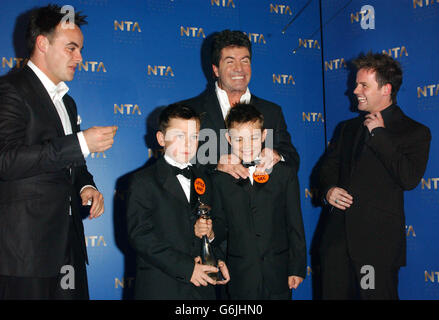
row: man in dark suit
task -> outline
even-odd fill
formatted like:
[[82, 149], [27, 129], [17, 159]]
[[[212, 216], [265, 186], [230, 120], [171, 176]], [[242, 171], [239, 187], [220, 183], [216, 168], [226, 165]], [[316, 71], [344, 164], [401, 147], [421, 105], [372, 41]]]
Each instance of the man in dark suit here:
[[[224, 120], [230, 108], [239, 102], [252, 103], [264, 116], [266, 129], [271, 129], [264, 149], [261, 155], [261, 161], [259, 165], [262, 170], [269, 169], [279, 161], [283, 161], [297, 171], [299, 167], [299, 156], [291, 141], [282, 111], [278, 105], [250, 94], [248, 86], [251, 76], [251, 43], [248, 37], [241, 31], [224, 30], [214, 36], [211, 51], [211, 56], [213, 72], [217, 80], [214, 88], [207, 90], [199, 96], [183, 102], [194, 108], [202, 117], [200, 141], [206, 140], [205, 144], [200, 144], [197, 160], [204, 164], [208, 162], [218, 164], [217, 169], [228, 173], [237, 178], [248, 178], [248, 170], [242, 166], [234, 155], [229, 153], [228, 144], [224, 136], [225, 130]], [[204, 137], [205, 133], [209, 138]]]
[[48, 6], [32, 11], [27, 36], [30, 59], [25, 67], [0, 79], [0, 270], [0, 299], [88, 299], [88, 289], [85, 265], [87, 259], [80, 205], [91, 204], [90, 218], [99, 217], [105, 209], [102, 194], [97, 190], [91, 174], [87, 170], [84, 157], [91, 152], [101, 152], [111, 148], [116, 127], [96, 127], [80, 132], [75, 101], [66, 94], [68, 88], [64, 82], [73, 79], [75, 68], [82, 60], [80, 51], [83, 45], [83, 35], [78, 27], [86, 21], [77, 12], [74, 22], [66, 25], [61, 22], [63, 15], [59, 6]]
[[[229, 278], [224, 262], [217, 264], [226, 279], [216, 282], [206, 274], [219, 271], [217, 267], [200, 264], [201, 240], [195, 233], [208, 235], [214, 246], [216, 236], [223, 238], [220, 218], [214, 220], [209, 229], [201, 227], [196, 230], [196, 209], [199, 202], [212, 207], [212, 214], [217, 210], [218, 202], [208, 176], [204, 172], [203, 168], [191, 164], [190, 160], [195, 156], [198, 144], [199, 117], [192, 109], [180, 104], [173, 104], [164, 109], [159, 117], [160, 129], [157, 133], [157, 140], [164, 149], [164, 156], [160, 158], [152, 165], [133, 174], [128, 191], [127, 208], [127, 222], [130, 241], [137, 254], [137, 271], [135, 285], [135, 299], [184, 300], [215, 299], [215, 284], [225, 284]], [[202, 182], [203, 189], [195, 189], [194, 182]]]
[[[228, 289], [230, 298], [242, 300], [251, 299], [280, 299], [291, 300], [291, 289], [296, 289], [306, 276], [306, 247], [300, 202], [300, 193], [296, 171], [282, 162], [275, 164], [270, 174], [260, 172], [256, 166], [267, 131], [264, 127], [264, 117], [252, 104], [238, 104], [230, 110], [226, 120], [228, 131], [226, 135], [234, 154], [242, 161], [243, 166], [249, 169], [251, 175], [246, 179], [237, 179], [226, 173], [219, 171], [212, 175], [212, 181], [220, 194], [222, 209], [216, 212], [225, 216], [221, 219], [225, 221], [227, 245], [227, 262], [231, 279]], [[215, 239], [220, 240], [221, 233]]]
[[402, 71], [398, 62], [387, 55], [370, 53], [353, 61], [357, 68], [356, 85], [354, 92], [357, 98], [360, 116], [342, 123], [330, 145], [320, 171], [322, 194], [327, 203], [331, 206], [321, 240], [321, 250], [322, 294], [323, 299], [398, 299], [398, 272], [400, 267], [406, 265], [406, 246], [403, 192], [415, 188], [420, 181], [425, 171], [428, 158], [431, 135], [428, 128], [406, 116], [396, 104], [396, 96], [402, 82]]

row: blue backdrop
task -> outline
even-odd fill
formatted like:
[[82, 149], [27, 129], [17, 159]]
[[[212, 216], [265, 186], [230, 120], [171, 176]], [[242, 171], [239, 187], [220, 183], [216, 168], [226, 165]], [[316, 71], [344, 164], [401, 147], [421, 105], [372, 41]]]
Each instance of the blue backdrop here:
[[[116, 124], [119, 128], [113, 148], [103, 153], [92, 154], [87, 159], [88, 167], [105, 198], [106, 213], [98, 220], [84, 221], [90, 264], [88, 268], [91, 299], [116, 299], [131, 298], [134, 281], [134, 256], [127, 243], [124, 216], [124, 194], [127, 175], [145, 164], [154, 152], [153, 124], [158, 108], [201, 93], [211, 79], [210, 65], [205, 56], [206, 41], [212, 33], [228, 28], [242, 30], [249, 36], [253, 45], [251, 92], [282, 106], [292, 139], [301, 157], [299, 176], [301, 188], [301, 201], [308, 249], [311, 245], [321, 209], [313, 205], [312, 173], [337, 122], [355, 116], [350, 110], [350, 89], [353, 80], [348, 61], [362, 52], [384, 50], [402, 62], [405, 74], [398, 101], [408, 115], [430, 127], [433, 137], [429, 165], [421, 185], [406, 195], [408, 266], [401, 270], [400, 298], [405, 299], [437, 299], [439, 295], [439, 271], [436, 229], [439, 225], [437, 163], [436, 120], [439, 110], [439, 61], [433, 59], [439, 48], [437, 40], [431, 30], [438, 30], [439, 2], [431, 0], [402, 0], [370, 1], [326, 0], [311, 0], [286, 1], [222, 0], [69, 0], [69, 2], [51, 1], [60, 5], [71, 5], [87, 15], [89, 24], [82, 28], [84, 39], [83, 62], [69, 86], [71, 94], [76, 100], [83, 127]], [[24, 17], [27, 11], [36, 6], [46, 5], [48, 1], [26, 0], [2, 0], [0, 15], [0, 75], [23, 64]], [[313, 295], [311, 259], [309, 258], [308, 278], [293, 294], [294, 299], [311, 299]], [[374, 30], [370, 14], [360, 11], [364, 4], [374, 8]]]

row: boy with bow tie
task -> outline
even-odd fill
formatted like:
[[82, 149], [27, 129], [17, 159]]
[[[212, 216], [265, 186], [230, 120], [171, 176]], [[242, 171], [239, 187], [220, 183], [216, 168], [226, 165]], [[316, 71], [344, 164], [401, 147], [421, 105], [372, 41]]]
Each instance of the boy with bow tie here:
[[223, 218], [227, 232], [227, 262], [232, 280], [229, 284], [228, 290], [231, 299], [291, 299], [291, 289], [296, 289], [305, 277], [306, 267], [306, 248], [300, 203], [298, 177], [295, 171], [282, 162], [278, 162], [272, 169], [269, 175], [265, 171], [259, 172], [257, 163], [267, 134], [263, 116], [252, 104], [236, 104], [229, 112], [226, 118], [226, 137], [231, 146], [233, 154], [238, 157], [249, 171], [249, 179], [236, 179], [231, 175], [218, 171], [212, 178], [212, 182], [219, 191], [221, 199]]
[[[212, 223], [205, 228], [198, 228], [199, 224], [195, 223], [196, 217], [194, 212], [199, 202], [211, 206], [214, 213], [217, 202], [209, 179], [201, 167], [189, 163], [196, 155], [200, 122], [199, 116], [190, 108], [180, 104], [173, 104], [163, 110], [159, 118], [159, 130], [156, 135], [157, 140], [164, 150], [164, 156], [151, 166], [135, 173], [132, 178], [128, 192], [127, 213], [128, 231], [131, 243], [137, 254], [137, 273], [135, 285], [135, 299], [153, 299], [170, 300], [215, 299], [215, 290], [213, 285], [226, 283], [229, 279], [227, 268], [224, 262], [218, 262], [218, 268], [200, 263], [200, 237], [206, 233], [214, 246], [214, 237], [221, 236], [221, 230], [212, 229]], [[225, 280], [216, 281], [209, 277], [207, 273], [214, 273], [222, 271]], [[203, 189], [194, 187], [195, 181], [201, 182]], [[221, 226], [221, 219], [215, 219], [213, 224]]]

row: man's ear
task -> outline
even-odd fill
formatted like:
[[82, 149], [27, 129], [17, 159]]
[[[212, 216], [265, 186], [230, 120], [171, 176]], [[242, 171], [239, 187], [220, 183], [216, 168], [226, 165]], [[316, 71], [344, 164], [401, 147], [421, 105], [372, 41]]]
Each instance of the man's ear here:
[[156, 136], [156, 138], [160, 146], [164, 147], [165, 145], [165, 136], [162, 131], [157, 131]]
[[383, 85], [383, 94], [387, 96], [387, 95], [390, 96], [392, 92], [392, 85], [390, 83], [386, 83], [388, 84]]
[[36, 39], [35, 46], [35, 50], [37, 50], [43, 53], [46, 53], [48, 49], [49, 43], [50, 45], [49, 40], [46, 36], [42, 35], [38, 35]]
[[231, 138], [227, 130], [225, 134], [227, 140], [230, 145], [231, 145]]
[[217, 78], [219, 78], [219, 69], [216, 65], [212, 64], [212, 68], [214, 76]]

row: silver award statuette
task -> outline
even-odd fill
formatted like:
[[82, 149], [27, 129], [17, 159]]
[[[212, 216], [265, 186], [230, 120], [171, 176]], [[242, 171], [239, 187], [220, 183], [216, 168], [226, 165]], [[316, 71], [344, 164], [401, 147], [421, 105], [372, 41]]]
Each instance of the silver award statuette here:
[[[203, 234], [202, 238], [201, 251], [201, 256], [202, 264], [207, 265], [218, 267], [218, 264], [207, 236]], [[210, 213], [211, 207], [203, 203], [198, 199], [197, 216], [206, 220], [211, 219]], [[214, 280], [223, 280], [220, 272], [217, 273], [209, 273], [208, 275]]]

